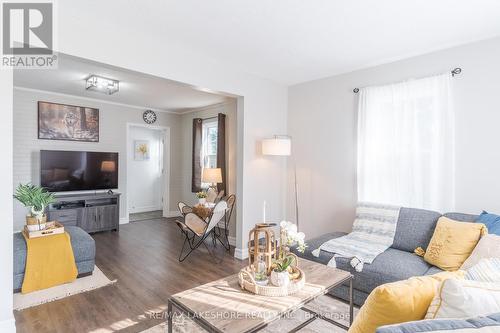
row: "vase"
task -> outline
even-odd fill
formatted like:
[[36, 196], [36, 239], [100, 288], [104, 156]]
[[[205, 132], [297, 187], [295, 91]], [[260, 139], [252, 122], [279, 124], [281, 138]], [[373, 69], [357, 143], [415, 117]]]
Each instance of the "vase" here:
[[206, 203], [206, 198], [200, 198], [199, 197], [198, 202], [200, 205], [205, 205]]
[[28, 231], [35, 231], [44, 230], [46, 227], [46, 223], [47, 219], [46, 215], [43, 215], [43, 216], [39, 218], [28, 215], [27, 217], [26, 215], [26, 224]]
[[290, 282], [289, 273], [286, 271], [282, 272], [278, 272], [273, 270], [270, 277], [271, 279], [271, 283], [275, 286], [280, 287], [287, 286]]

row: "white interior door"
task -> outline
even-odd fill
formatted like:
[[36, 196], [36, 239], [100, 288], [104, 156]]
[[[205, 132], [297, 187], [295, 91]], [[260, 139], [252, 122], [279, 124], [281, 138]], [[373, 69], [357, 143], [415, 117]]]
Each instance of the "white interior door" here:
[[128, 170], [127, 174], [128, 178], [128, 187], [127, 192], [129, 200], [129, 213], [135, 213], [159, 210], [163, 210], [164, 178], [164, 157], [163, 159], [164, 145], [163, 141], [164, 135], [164, 131], [160, 129], [154, 129], [138, 126], [131, 126], [129, 130], [129, 139]]

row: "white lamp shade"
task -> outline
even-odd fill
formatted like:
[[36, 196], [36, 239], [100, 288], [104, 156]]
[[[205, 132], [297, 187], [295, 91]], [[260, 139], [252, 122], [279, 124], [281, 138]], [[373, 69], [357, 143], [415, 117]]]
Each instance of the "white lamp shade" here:
[[222, 183], [222, 177], [221, 168], [204, 168], [202, 171], [202, 182], [205, 183]]
[[265, 139], [262, 142], [262, 152], [264, 155], [287, 156], [291, 155], [291, 138], [285, 138], [275, 137], [277, 138]]

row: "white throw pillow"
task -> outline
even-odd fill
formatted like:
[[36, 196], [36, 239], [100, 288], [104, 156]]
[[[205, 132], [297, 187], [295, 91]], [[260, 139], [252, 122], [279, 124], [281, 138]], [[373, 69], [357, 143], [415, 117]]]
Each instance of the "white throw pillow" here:
[[491, 258], [487, 259], [481, 259], [478, 264], [474, 265], [466, 271], [465, 279], [486, 282], [493, 282], [500, 283], [500, 258]]
[[468, 280], [456, 279], [448, 279], [442, 282], [429, 308], [425, 319], [452, 318], [468, 318], [500, 312], [500, 284]]
[[466, 270], [478, 263], [481, 259], [486, 258], [500, 258], [500, 236], [493, 234], [489, 234], [482, 236], [478, 243], [469, 257], [462, 265], [460, 269], [462, 270]]

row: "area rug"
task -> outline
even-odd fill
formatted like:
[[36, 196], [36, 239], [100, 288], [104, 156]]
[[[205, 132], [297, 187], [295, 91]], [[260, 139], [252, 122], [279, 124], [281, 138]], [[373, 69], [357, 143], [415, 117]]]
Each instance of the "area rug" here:
[[[306, 305], [305, 307], [341, 323], [348, 326], [348, 320], [349, 306], [345, 303], [327, 296], [323, 296]], [[308, 313], [302, 310], [297, 310], [288, 317], [284, 318], [272, 323], [260, 332], [270, 333], [283, 332], [288, 332], [310, 318]], [[339, 333], [345, 333], [345, 330], [335, 325], [321, 319], [317, 319], [312, 322], [300, 330], [301, 333], [322, 333], [326, 332]], [[173, 332], [180, 333], [201, 333], [206, 331], [190, 319], [183, 316], [175, 317]], [[163, 323], [141, 332], [144, 333], [164, 333], [168, 331], [167, 323]], [[355, 308], [354, 313], [356, 315], [359, 309]]]
[[115, 283], [116, 280], [110, 281], [97, 266], [94, 266], [94, 270], [92, 275], [76, 279], [74, 282], [61, 285], [38, 291], [32, 292], [27, 294], [15, 293], [13, 298], [14, 310], [21, 310], [60, 299], [73, 295], [92, 290], [106, 286]]

